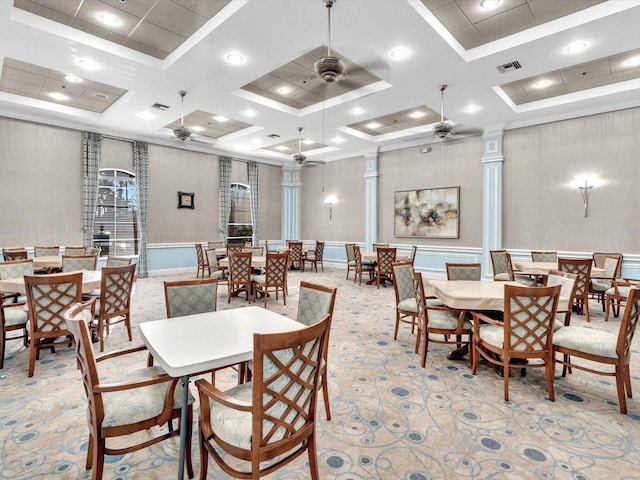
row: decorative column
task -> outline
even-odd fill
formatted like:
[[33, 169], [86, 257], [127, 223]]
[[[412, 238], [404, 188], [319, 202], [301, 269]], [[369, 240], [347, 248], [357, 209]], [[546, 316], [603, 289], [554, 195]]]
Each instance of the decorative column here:
[[288, 167], [282, 166], [282, 173], [282, 240], [300, 240], [301, 230], [301, 166]]
[[365, 181], [365, 244], [364, 251], [373, 251], [373, 244], [378, 242], [378, 181], [379, 177], [378, 166], [378, 152], [377, 151], [365, 154], [365, 171], [364, 175]]
[[483, 276], [490, 277], [492, 271], [490, 250], [501, 249], [502, 244], [503, 166], [504, 162], [503, 151], [503, 130], [485, 132], [483, 136], [482, 151], [483, 175], [483, 219], [482, 224]]

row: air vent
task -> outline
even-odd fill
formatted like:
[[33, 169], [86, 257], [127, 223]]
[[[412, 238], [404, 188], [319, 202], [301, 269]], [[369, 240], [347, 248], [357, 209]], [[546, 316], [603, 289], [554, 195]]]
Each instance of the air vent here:
[[168, 110], [170, 108], [169, 106], [158, 103], [154, 103], [151, 107], [152, 108], [158, 109], [162, 111]]
[[521, 68], [521, 64], [517, 61], [513, 61], [496, 67], [499, 72], [502, 73], [506, 73]]

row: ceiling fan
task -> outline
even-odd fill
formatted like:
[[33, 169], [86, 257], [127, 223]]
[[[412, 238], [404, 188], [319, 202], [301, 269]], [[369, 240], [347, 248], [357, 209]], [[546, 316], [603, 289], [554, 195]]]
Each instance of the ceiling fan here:
[[306, 156], [301, 152], [301, 145], [302, 141], [301, 134], [303, 127], [298, 127], [298, 152], [293, 155], [293, 160], [299, 165], [304, 167], [320, 165], [325, 163], [325, 161], [319, 160], [308, 160]]
[[324, 4], [327, 8], [328, 14], [328, 33], [327, 56], [321, 58], [314, 63], [314, 69], [318, 76], [323, 79], [327, 83], [333, 83], [345, 74], [345, 63], [331, 53], [331, 9], [336, 0], [324, 0]]
[[184, 98], [187, 92], [183, 90], [178, 92], [181, 97], [182, 104], [181, 105], [181, 126], [173, 130], [174, 135], [179, 139], [183, 141], [191, 137], [193, 132], [189, 129], [184, 126]]
[[448, 86], [444, 84], [437, 86], [441, 93], [441, 121], [435, 125], [429, 136], [434, 136], [440, 139], [444, 139], [459, 136], [478, 135], [483, 133], [482, 130], [475, 128], [464, 129], [450, 125], [444, 121], [444, 93]]

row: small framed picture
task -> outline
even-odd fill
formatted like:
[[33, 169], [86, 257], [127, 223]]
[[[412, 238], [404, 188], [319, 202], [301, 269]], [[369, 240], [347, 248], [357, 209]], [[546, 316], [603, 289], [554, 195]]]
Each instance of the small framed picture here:
[[178, 195], [178, 208], [185, 208], [194, 209], [194, 193], [180, 192], [179, 190]]

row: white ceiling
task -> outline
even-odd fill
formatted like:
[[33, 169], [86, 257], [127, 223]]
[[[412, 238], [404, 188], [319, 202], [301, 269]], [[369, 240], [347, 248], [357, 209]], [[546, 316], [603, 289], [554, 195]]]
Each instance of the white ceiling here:
[[[492, 131], [542, 123], [640, 105], [640, 74], [630, 74], [608, 85], [584, 82], [584, 89], [515, 104], [499, 86], [531, 78], [540, 79], [548, 72], [556, 72], [640, 48], [640, 0], [611, 0], [465, 51], [424, 4], [449, 4], [451, 0], [337, 0], [331, 12], [331, 49], [355, 64], [365, 68], [382, 81], [367, 89], [349, 93], [300, 110], [274, 101], [261, 101], [241, 88], [327, 43], [327, 10], [321, 0], [233, 0], [164, 59], [160, 59], [14, 7], [13, 0], [0, 0], [0, 61], [11, 59], [125, 90], [125, 94], [102, 113], [0, 90], [0, 115], [71, 127], [202, 151], [293, 165], [290, 155], [261, 148], [297, 139], [297, 127], [304, 127], [303, 137], [329, 146], [323, 149], [305, 149], [309, 159], [328, 161], [435, 141], [415, 134], [430, 132], [430, 124], [373, 136], [346, 126], [424, 105], [439, 113], [440, 107], [439, 84], [448, 84], [445, 96], [445, 116], [459, 126]], [[253, 125], [215, 139], [201, 136], [181, 143], [166, 126], [180, 120], [180, 89], [188, 92], [184, 100], [185, 119], [192, 112], [208, 112]], [[577, 40], [588, 42], [588, 47], [578, 54], [567, 54], [564, 47]], [[77, 58], [93, 58], [101, 68], [88, 72], [76, 64]], [[244, 55], [245, 62], [235, 66], [224, 59], [230, 51]], [[388, 53], [401, 46], [410, 53], [405, 60], [394, 60]], [[517, 60], [523, 68], [500, 73], [496, 67]], [[136, 115], [146, 110], [157, 118], [144, 121]], [[171, 107], [166, 112], [150, 108], [155, 102]], [[197, 5], [205, 0], [180, 0], [180, 5]], [[579, 0], [531, 0], [539, 3], [574, 2]], [[474, 114], [463, 111], [471, 103], [481, 108]], [[473, 8], [473, 0], [456, 0], [467, 9]], [[357, 117], [351, 113], [356, 106], [364, 112]], [[242, 114], [249, 108], [256, 114], [250, 118]], [[502, 0], [522, 6], [525, 0]], [[64, 0], [40, 0], [51, 4]]]

